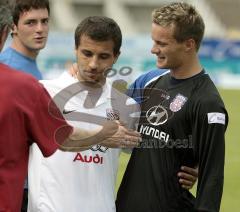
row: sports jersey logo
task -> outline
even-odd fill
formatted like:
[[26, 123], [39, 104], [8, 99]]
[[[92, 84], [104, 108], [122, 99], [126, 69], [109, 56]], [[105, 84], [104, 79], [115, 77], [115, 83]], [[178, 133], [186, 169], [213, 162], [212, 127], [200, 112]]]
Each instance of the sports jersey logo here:
[[97, 154], [93, 156], [94, 155], [83, 155], [79, 152], [78, 152], [73, 160], [73, 162], [80, 161], [78, 162], [87, 163], [103, 164], [104, 162], [103, 157], [101, 157]]
[[105, 147], [98, 144], [99, 145], [96, 145], [92, 147], [91, 148], [92, 151], [98, 151], [104, 153], [107, 151], [108, 147]]
[[108, 120], [119, 120], [120, 118], [120, 116], [119, 111], [111, 108], [107, 109], [106, 110], [106, 115]]
[[212, 112], [214, 113], [210, 113], [206, 114], [208, 115], [208, 123], [211, 124], [216, 123], [225, 125], [225, 115], [224, 113]]
[[146, 116], [147, 119], [149, 123], [155, 126], [161, 125], [165, 123], [168, 119], [168, 113], [167, 111], [163, 106], [159, 105], [158, 106], [154, 106], [147, 111]]
[[68, 110], [64, 109], [63, 112], [63, 114], [68, 114], [73, 112], [77, 110]]
[[176, 112], [180, 110], [183, 106], [187, 100], [187, 97], [184, 96], [180, 94], [178, 94], [173, 100], [170, 104], [170, 109], [172, 112]]

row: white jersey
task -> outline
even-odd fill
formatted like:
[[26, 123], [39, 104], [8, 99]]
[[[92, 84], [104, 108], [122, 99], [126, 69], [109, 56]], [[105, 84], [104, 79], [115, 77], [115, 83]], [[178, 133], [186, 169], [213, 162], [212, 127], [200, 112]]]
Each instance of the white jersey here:
[[[90, 149], [85, 151], [73, 153], [57, 150], [53, 155], [48, 158], [44, 158], [39, 150], [38, 146], [33, 144], [30, 150], [28, 178], [29, 178], [29, 198], [28, 211], [31, 212], [109, 212], [115, 212], [115, 196], [114, 192], [116, 176], [118, 167], [118, 158], [120, 153], [120, 149], [116, 149], [106, 148], [99, 145], [94, 146]], [[122, 98], [126, 98], [125, 95], [118, 93], [118, 97], [113, 97], [111, 86], [107, 81], [103, 87], [102, 94], [96, 98], [97, 102], [95, 108], [86, 108], [87, 91], [80, 92], [69, 100], [64, 107], [65, 113], [80, 112], [112, 119], [118, 117], [131, 128], [135, 128], [136, 119], [132, 119], [129, 114], [129, 108], [119, 107], [119, 109], [112, 108], [113, 102], [118, 103]], [[67, 73], [63, 73], [58, 79], [42, 81], [42, 82], [52, 97], [63, 89], [78, 82], [77, 80], [72, 77]], [[87, 129], [93, 129], [98, 125], [90, 123], [78, 121], [67, 121], [76, 127]], [[138, 105], [130, 98], [130, 104], [134, 103], [134, 111], [138, 110]], [[91, 96], [92, 101], [95, 96]]]

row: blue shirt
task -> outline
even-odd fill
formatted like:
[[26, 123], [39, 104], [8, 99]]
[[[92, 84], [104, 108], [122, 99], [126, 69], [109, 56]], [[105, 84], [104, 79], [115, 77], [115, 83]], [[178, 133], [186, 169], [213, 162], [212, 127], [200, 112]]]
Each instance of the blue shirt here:
[[142, 99], [142, 93], [145, 86], [150, 83], [156, 79], [160, 76], [167, 72], [167, 70], [165, 69], [153, 69], [155, 70], [151, 70], [144, 74], [143, 74], [136, 79], [129, 87], [127, 93], [127, 95], [133, 98], [136, 102], [141, 103]]
[[3, 51], [0, 55], [0, 62], [1, 62], [15, 69], [28, 73], [32, 75], [37, 79], [39, 80], [42, 79], [42, 75], [36, 64], [36, 60], [25, 56], [17, 51], [10, 47], [7, 48], [7, 49]]

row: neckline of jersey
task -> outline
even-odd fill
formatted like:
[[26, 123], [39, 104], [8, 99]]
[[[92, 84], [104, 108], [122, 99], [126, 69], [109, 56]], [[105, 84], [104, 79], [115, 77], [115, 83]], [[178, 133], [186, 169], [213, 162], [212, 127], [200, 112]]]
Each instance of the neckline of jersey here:
[[188, 78], [182, 79], [177, 79], [171, 76], [170, 77], [170, 84], [172, 85], [176, 85], [191, 79], [193, 79], [204, 74], [205, 74], [205, 70], [203, 69], [202, 68], [201, 72], [195, 75]]

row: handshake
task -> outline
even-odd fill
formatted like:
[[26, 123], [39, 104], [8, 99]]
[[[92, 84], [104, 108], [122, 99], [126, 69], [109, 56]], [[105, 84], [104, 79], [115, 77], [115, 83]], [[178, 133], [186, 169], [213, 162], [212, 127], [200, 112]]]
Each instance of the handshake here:
[[[102, 126], [97, 128], [93, 130], [86, 130], [78, 128], [74, 128], [68, 138], [63, 141], [58, 140], [57, 138], [60, 136], [56, 136], [56, 142], [59, 144], [59, 149], [66, 151], [70, 151], [74, 152], [81, 151], [88, 149], [97, 144], [110, 148], [130, 148], [137, 147], [141, 140], [141, 134], [136, 131], [126, 128], [121, 122], [117, 121], [111, 121], [107, 120]], [[62, 132], [58, 132], [55, 134], [62, 134]]]

